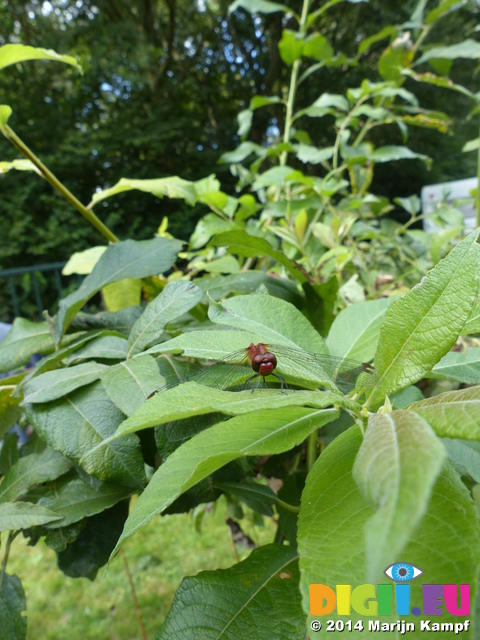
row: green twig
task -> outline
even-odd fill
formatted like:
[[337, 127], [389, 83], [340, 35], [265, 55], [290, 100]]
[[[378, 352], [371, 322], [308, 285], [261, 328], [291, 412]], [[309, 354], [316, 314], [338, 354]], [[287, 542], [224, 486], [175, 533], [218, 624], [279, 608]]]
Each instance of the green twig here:
[[47, 168], [31, 150], [14, 132], [7, 124], [0, 128], [3, 134], [15, 147], [19, 152], [33, 163], [41, 173], [44, 178], [51, 184], [51, 186], [61, 193], [63, 197], [83, 215], [105, 238], [111, 242], [118, 242], [119, 240], [101, 221], [93, 212], [82, 204]]
[[5, 548], [5, 551], [2, 563], [2, 567], [0, 577], [0, 593], [2, 588], [3, 580], [5, 574], [11, 546], [12, 543], [18, 533], [14, 531], [9, 531]]
[[147, 636], [142, 617], [141, 612], [138, 601], [134, 584], [132, 578], [128, 563], [123, 547], [121, 549], [121, 554], [123, 559], [125, 571], [126, 572], [135, 608], [136, 613], [139, 623], [143, 640], [147, 640]]
[[[298, 82], [298, 78], [301, 64], [301, 58], [294, 61], [292, 71], [288, 96], [285, 120], [285, 127], [283, 139], [283, 143], [290, 143], [291, 129], [293, 121], [293, 113]], [[304, 0], [303, 5], [302, 12], [299, 24], [299, 33], [304, 35], [306, 27], [309, 9], [311, 0]], [[283, 151], [280, 158], [280, 165], [284, 166], [286, 164], [288, 152], [287, 151]]]

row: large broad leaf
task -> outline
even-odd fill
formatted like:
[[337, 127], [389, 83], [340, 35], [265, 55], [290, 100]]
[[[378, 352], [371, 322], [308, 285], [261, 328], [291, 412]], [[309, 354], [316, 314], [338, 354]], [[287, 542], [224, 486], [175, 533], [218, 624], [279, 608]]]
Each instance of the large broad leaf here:
[[[66, 473], [73, 467], [72, 463], [60, 453], [47, 447], [42, 453], [29, 455], [21, 458], [10, 469], [3, 479], [0, 485], [0, 503], [11, 502], [27, 492], [31, 486], [54, 480]], [[51, 511], [56, 511], [53, 507]]]
[[368, 159], [373, 162], [378, 163], [390, 162], [392, 161], [409, 159], [420, 159], [428, 166], [430, 166], [432, 162], [431, 158], [423, 154], [417, 153], [407, 147], [390, 145], [377, 148], [368, 155]]
[[480, 482], [480, 442], [471, 442], [464, 440], [444, 438], [443, 442], [446, 448], [450, 461], [456, 470], [462, 475], [467, 476], [471, 476], [476, 483]]
[[332, 355], [356, 359], [362, 361], [368, 362], [373, 358], [380, 333], [380, 327], [383, 321], [387, 309], [393, 301], [392, 297], [379, 299], [350, 305], [340, 312], [335, 319], [330, 329], [326, 342], [329, 351]]
[[70, 327], [79, 330], [102, 329], [116, 331], [128, 337], [134, 324], [142, 314], [142, 308], [139, 306], [132, 306], [121, 310], [117, 312], [101, 312], [94, 314], [79, 312], [72, 321]]
[[43, 49], [19, 44], [7, 44], [0, 48], [0, 69], [4, 68], [10, 65], [29, 60], [34, 60], [38, 59], [45, 60], [52, 60], [62, 62], [76, 67], [82, 73], [82, 67], [74, 57], [66, 55], [61, 55], [52, 50]]
[[107, 366], [96, 362], [91, 362], [45, 373], [32, 379], [25, 385], [23, 404], [44, 402], [48, 402], [59, 398], [69, 393], [98, 379]]
[[418, 82], [430, 84], [455, 91], [474, 99], [475, 95], [464, 86], [454, 83], [449, 77], [438, 76], [432, 73], [428, 72], [421, 74], [416, 73], [409, 69], [402, 70], [402, 74], [407, 76]]
[[459, 381], [463, 383], [472, 384], [480, 384], [480, 348], [470, 348], [463, 352], [450, 352], [443, 357], [433, 368], [432, 373], [441, 376]]
[[122, 178], [117, 184], [110, 188], [95, 193], [90, 204], [93, 205], [107, 198], [122, 192], [133, 190], [138, 190], [147, 193], [149, 193], [158, 198], [166, 197], [184, 199], [187, 203], [193, 206], [197, 201], [201, 195], [210, 192], [218, 192], [220, 185], [213, 175], [195, 182], [187, 181], [177, 176], [155, 179], [134, 179]]
[[188, 281], [178, 281], [169, 283], [159, 295], [148, 305], [143, 314], [135, 324], [130, 334], [128, 342], [127, 359], [149, 347], [156, 344], [160, 341], [167, 323], [179, 317], [188, 311], [202, 300], [204, 294], [200, 288]]
[[236, 0], [229, 6], [228, 13], [230, 14], [239, 8], [241, 8], [251, 13], [259, 13], [268, 14], [281, 11], [284, 12], [291, 12], [291, 10], [288, 6], [267, 0]]
[[[309, 585], [324, 584], [335, 590], [336, 585], [352, 585], [352, 589], [368, 582], [369, 569], [365, 554], [365, 527], [375, 513], [361, 495], [352, 477], [352, 468], [362, 440], [362, 433], [357, 426], [339, 436], [326, 448], [309, 473], [302, 497], [302, 509], [299, 517], [298, 530], [303, 607], [306, 612], [310, 612]], [[422, 607], [422, 584], [471, 584], [471, 612], [474, 608], [480, 557], [480, 535], [477, 510], [468, 491], [451, 468], [447, 467], [436, 482], [427, 511], [411, 536], [398, 561], [411, 564], [421, 569], [425, 574], [409, 583], [411, 590], [410, 607]], [[350, 618], [353, 624], [358, 620], [363, 621], [365, 631], [357, 637], [368, 637], [368, 616], [376, 615], [375, 586], [370, 594], [361, 601], [371, 597], [372, 612], [359, 615], [352, 610]], [[420, 621], [428, 616], [402, 616], [402, 621], [415, 623], [415, 629], [407, 636], [420, 640], [426, 633], [420, 629]], [[325, 619], [313, 614], [308, 620], [321, 619], [323, 627], [320, 633], [309, 632], [309, 638], [329, 638], [332, 634], [326, 632]], [[392, 604], [392, 615], [381, 615], [380, 623], [395, 623], [399, 619]], [[441, 623], [458, 622], [459, 618], [452, 616], [444, 609]], [[441, 634], [443, 639], [459, 637], [452, 632], [445, 631]], [[388, 638], [398, 638], [399, 632], [394, 629], [391, 633], [381, 633]], [[334, 611], [328, 614], [328, 620], [344, 619]], [[385, 576], [380, 583], [394, 585]], [[470, 632], [463, 632], [463, 637], [472, 638]]]
[[95, 487], [80, 478], [73, 478], [66, 477], [52, 484], [49, 493], [40, 499], [38, 504], [63, 516], [63, 520], [49, 523], [46, 528], [53, 529], [62, 528], [108, 509], [132, 493], [131, 490], [121, 485], [112, 483], [99, 483], [101, 486]]
[[19, 406], [20, 399], [13, 396], [13, 389], [7, 386], [5, 387], [0, 386], [0, 437], [1, 439], [17, 421], [21, 414], [21, 409]]
[[142, 285], [140, 280], [133, 278], [125, 278], [101, 288], [106, 307], [109, 312], [117, 312], [133, 306], [139, 306], [141, 301]]
[[156, 640], [196, 640], [201, 637], [234, 640], [241, 638], [274, 638], [278, 640], [303, 640], [305, 633], [305, 617], [301, 610], [300, 595], [298, 589], [298, 560], [295, 550], [289, 547], [271, 544], [254, 550], [247, 559], [226, 570], [200, 572], [197, 576], [184, 578], [176, 594], [170, 610]]
[[284, 29], [282, 33], [282, 37], [278, 45], [279, 52], [282, 59], [286, 64], [291, 65], [296, 59], [301, 59], [304, 45], [304, 36], [298, 32], [287, 29]]
[[54, 343], [46, 322], [37, 323], [21, 318], [16, 318], [11, 329], [0, 345], [0, 373], [4, 373], [18, 368], [26, 364], [30, 359], [33, 354], [38, 353], [46, 354], [54, 350]]
[[141, 278], [162, 273], [171, 267], [181, 246], [180, 242], [159, 237], [151, 240], [137, 242], [129, 240], [111, 245], [101, 257], [90, 275], [86, 277], [79, 289], [60, 302], [55, 337], [57, 344], [77, 311], [98, 291], [107, 285], [125, 278]]
[[272, 258], [287, 269], [293, 277], [301, 282], [307, 281], [307, 278], [298, 267], [295, 262], [286, 257], [284, 253], [273, 248], [265, 239], [250, 235], [244, 231], [229, 231], [216, 236], [209, 242], [208, 247], [224, 246], [228, 246], [231, 253], [247, 257], [267, 256]]
[[43, 525], [56, 520], [61, 520], [63, 516], [41, 506], [27, 502], [5, 502], [0, 505], [0, 532], [27, 529], [37, 526]]
[[439, 47], [434, 47], [426, 51], [414, 64], [418, 65], [433, 58], [436, 59], [440, 58], [449, 59], [465, 58], [466, 59], [480, 59], [480, 43], [473, 40], [467, 39], [460, 43], [454, 45]]
[[145, 402], [149, 395], [163, 385], [165, 381], [161, 375], [154, 358], [150, 356], [145, 356], [135, 360], [122, 362], [117, 365], [108, 368], [101, 377], [103, 385], [112, 402], [124, 413], [129, 416]]
[[369, 400], [370, 404], [378, 406], [383, 400], [385, 393], [394, 393], [400, 389], [421, 379], [452, 347], [466, 321], [470, 316], [478, 292], [480, 248], [477, 242], [478, 231], [471, 234], [454, 248], [446, 258], [436, 265], [419, 284], [403, 297], [394, 301], [388, 310], [380, 334], [380, 339], [375, 358], [375, 365], [383, 377]]
[[465, 389], [454, 391], [450, 391], [410, 404], [407, 408], [426, 420], [440, 437], [457, 438], [468, 440], [480, 440], [480, 387], [476, 386]]
[[[0, 127], [4, 127], [7, 123], [12, 113], [12, 110], [10, 106], [1, 104], [0, 107]], [[17, 168], [12, 166], [15, 162], [15, 161], [11, 163], [3, 163], [5, 162], [0, 163], [0, 173], [3, 173], [7, 171], [11, 168]], [[28, 168], [29, 170], [33, 170], [34, 164], [30, 161], [24, 161], [29, 163]]]
[[67, 545], [65, 550], [58, 554], [58, 567], [69, 577], [86, 577], [94, 581], [99, 568], [106, 564], [128, 514], [128, 501], [117, 504], [108, 510], [89, 518], [86, 525], [74, 542]]
[[36, 431], [52, 448], [58, 450], [77, 464], [81, 459], [85, 471], [101, 480], [116, 481], [129, 487], [142, 488], [145, 482], [144, 469], [138, 438], [134, 436], [130, 436], [118, 442], [110, 443], [98, 453], [90, 454], [91, 450], [114, 433], [124, 417], [123, 413], [110, 401], [99, 381], [87, 387], [78, 390], [66, 397], [51, 403], [27, 406], [27, 414]]
[[397, 561], [415, 528], [427, 509], [433, 487], [446, 459], [446, 452], [441, 442], [422, 418], [407, 411], [395, 411], [389, 414], [376, 414], [370, 417], [365, 438], [358, 453], [353, 469], [353, 476], [362, 495], [376, 512], [365, 525], [366, 551], [366, 560], [369, 581], [374, 581], [388, 565]]
[[227, 415], [240, 415], [272, 407], [272, 402], [276, 408], [285, 407], [304, 406], [323, 408], [342, 401], [339, 397], [328, 392], [294, 391], [283, 393], [278, 390], [257, 389], [254, 394], [249, 390], [237, 392], [222, 391], [190, 382], [154, 396], [146, 403], [142, 404], [133, 415], [122, 423], [115, 434], [115, 438], [147, 428], [192, 416], [199, 416], [215, 412], [220, 412]]
[[279, 410], [267, 409], [238, 416], [214, 426], [198, 434], [175, 451], [157, 471], [136, 504], [127, 521], [121, 537], [117, 544], [116, 551], [129, 536], [167, 508], [180, 495], [218, 469], [235, 459], [253, 455], [271, 455], [289, 450], [315, 430], [339, 416], [338, 411], [332, 409], [316, 410], [292, 407]]
[[101, 336], [92, 340], [72, 353], [67, 358], [68, 365], [74, 364], [81, 361], [92, 359], [98, 360], [102, 359], [109, 360], [123, 360], [126, 358], [128, 342], [125, 338], [116, 336]]
[[265, 286], [270, 295], [283, 299], [297, 307], [301, 308], [304, 303], [304, 298], [298, 288], [293, 282], [274, 277], [259, 271], [241, 271], [240, 273], [219, 277], [209, 277], [197, 278], [193, 282], [202, 289], [204, 293], [208, 292], [210, 298], [216, 300], [227, 297], [231, 292], [240, 293], [254, 293], [261, 285]]
[[259, 294], [248, 296], [237, 296], [229, 299], [222, 303], [211, 303], [209, 310], [209, 317], [213, 322], [238, 328], [247, 332], [252, 331], [256, 334], [262, 336], [263, 341], [276, 344], [284, 344], [316, 353], [328, 353], [321, 337], [302, 313], [292, 305], [280, 299], [269, 296]]
[[0, 626], [2, 630], [2, 640], [25, 640], [27, 631], [27, 619], [24, 614], [26, 610], [26, 600], [24, 591], [20, 580], [17, 576], [4, 573], [2, 577], [2, 581], [0, 587]]

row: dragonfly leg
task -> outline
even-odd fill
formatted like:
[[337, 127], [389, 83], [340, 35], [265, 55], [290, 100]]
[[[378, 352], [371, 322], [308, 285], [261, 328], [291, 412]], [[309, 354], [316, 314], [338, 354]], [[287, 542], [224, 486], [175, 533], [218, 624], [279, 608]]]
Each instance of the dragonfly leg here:
[[243, 385], [242, 390], [245, 390], [246, 385], [248, 384], [250, 387], [252, 391], [252, 393], [254, 392], [254, 388], [252, 384], [251, 385], [251, 380], [255, 379], [255, 378], [259, 377], [260, 374], [256, 373], [256, 374], [247, 379]]
[[287, 388], [285, 389], [289, 389], [288, 385], [284, 379], [284, 378], [274, 373], [269, 374], [272, 375], [281, 381], [281, 393], [283, 393], [285, 394], [284, 390], [284, 386]]

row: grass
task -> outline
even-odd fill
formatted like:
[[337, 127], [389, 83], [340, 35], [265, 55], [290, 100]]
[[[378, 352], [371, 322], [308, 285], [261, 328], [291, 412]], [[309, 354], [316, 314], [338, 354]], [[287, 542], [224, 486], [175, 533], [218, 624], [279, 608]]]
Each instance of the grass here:
[[[102, 568], [93, 583], [85, 578], [71, 579], [57, 569], [55, 553], [41, 541], [34, 547], [28, 547], [24, 537], [18, 536], [12, 545], [7, 572], [20, 576], [26, 593], [28, 625], [27, 640], [119, 640], [139, 640], [141, 633], [121, 555], [117, 556], [104, 577]], [[201, 534], [196, 532], [191, 514], [182, 514], [156, 518], [132, 537], [126, 544], [125, 553], [128, 561], [148, 638], [153, 640], [168, 612], [176, 590], [185, 575], [194, 575], [200, 571], [229, 567], [237, 561], [225, 520], [228, 514], [225, 501], [221, 499], [203, 521]], [[273, 540], [273, 523], [267, 522], [265, 528], [249, 525], [246, 517], [241, 526], [259, 544], [267, 544]], [[246, 558], [250, 551], [238, 548], [240, 559]]]

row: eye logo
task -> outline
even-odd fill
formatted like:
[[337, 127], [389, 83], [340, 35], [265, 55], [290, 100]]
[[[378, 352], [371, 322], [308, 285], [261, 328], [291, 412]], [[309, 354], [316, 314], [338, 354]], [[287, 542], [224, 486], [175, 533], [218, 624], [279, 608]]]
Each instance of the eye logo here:
[[384, 571], [385, 575], [391, 579], [397, 582], [408, 582], [415, 579], [424, 573], [422, 570], [408, 563], [397, 562], [391, 565]]

